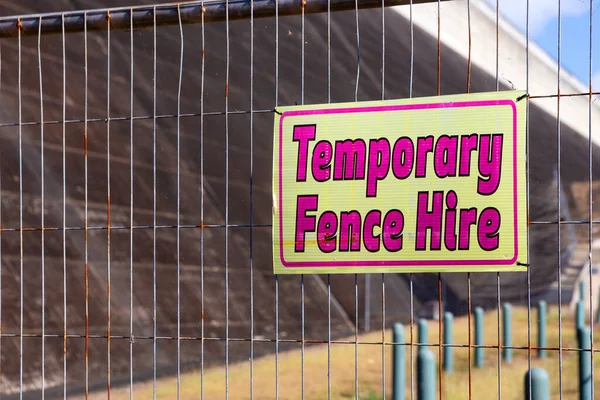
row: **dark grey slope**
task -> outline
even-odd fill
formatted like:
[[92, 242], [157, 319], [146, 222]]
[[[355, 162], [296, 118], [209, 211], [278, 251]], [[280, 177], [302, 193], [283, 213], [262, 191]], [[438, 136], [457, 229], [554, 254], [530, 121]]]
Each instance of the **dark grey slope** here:
[[[255, 356], [275, 351], [275, 321], [278, 314], [279, 338], [298, 340], [301, 336], [301, 277], [281, 276], [277, 285], [271, 271], [271, 179], [273, 114], [269, 111], [276, 105], [328, 102], [327, 47], [327, 22], [325, 14], [306, 16], [304, 92], [301, 83], [301, 17], [280, 18], [279, 32], [279, 68], [277, 76], [274, 19], [254, 21], [254, 81], [250, 87], [250, 20], [230, 23], [229, 79], [229, 111], [249, 110], [251, 88], [255, 112], [252, 122], [248, 113], [225, 115], [226, 24], [206, 24], [204, 90], [202, 94], [202, 26], [184, 26], [184, 61], [180, 127], [181, 231], [181, 336], [192, 338], [205, 337], [204, 358], [206, 365], [223, 365], [225, 358], [225, 331], [228, 320], [230, 338], [249, 338], [251, 309], [253, 305], [255, 337], [270, 341], [255, 343]], [[134, 31], [134, 51], [133, 196], [134, 200], [133, 225], [144, 227], [133, 231], [133, 256], [130, 251], [130, 85], [130, 32], [111, 32], [110, 127], [107, 119], [107, 32], [88, 35], [89, 80], [88, 99], [88, 185], [89, 227], [107, 226], [108, 173], [106, 156], [110, 153], [110, 246], [110, 286], [111, 334], [111, 373], [113, 385], [129, 381], [130, 317], [133, 322], [133, 370], [136, 378], [151, 376], [153, 355], [153, 266], [156, 253], [156, 322], [158, 337], [177, 336], [177, 271], [176, 267], [177, 179], [177, 119], [168, 116], [177, 113], [180, 39], [179, 27], [160, 27], [157, 31], [156, 113], [161, 116], [153, 129], [153, 30]], [[46, 384], [62, 391], [63, 339], [63, 271], [67, 271], [67, 331], [74, 336], [85, 334], [85, 251], [83, 230], [67, 230], [63, 264], [63, 231], [47, 230], [44, 243], [45, 303], [46, 361]], [[43, 178], [45, 227], [63, 226], [63, 124], [44, 124], [44, 166], [40, 162], [40, 124], [23, 126], [23, 226], [41, 228], [41, 187]], [[103, 389], [107, 381], [108, 241], [107, 229], [92, 229], [88, 234], [90, 334], [100, 336], [89, 340], [90, 383]], [[532, 104], [530, 165], [532, 200], [531, 219], [556, 219], [554, 190], [551, 185], [556, 148], [556, 120]], [[354, 12], [342, 12], [331, 16], [331, 102], [353, 101], [356, 81], [356, 29]], [[408, 98], [410, 78], [410, 33], [408, 20], [387, 9], [386, 20], [385, 98]], [[65, 125], [66, 227], [84, 227], [84, 123], [70, 122]], [[359, 100], [381, 99], [381, 10], [372, 10], [359, 12], [361, 42]], [[42, 236], [38, 230], [23, 232], [24, 333], [41, 334]], [[2, 236], [2, 333], [14, 336], [20, 332], [20, 251], [18, 231], [5, 231]], [[19, 139], [16, 125], [1, 127], [2, 228], [19, 228]], [[41, 38], [45, 121], [62, 120], [62, 45], [60, 35]], [[84, 36], [76, 34], [66, 37], [66, 116], [69, 121], [84, 119]], [[415, 27], [413, 96], [436, 95], [437, 41]], [[332, 277], [331, 325], [333, 338], [353, 334], [356, 317], [354, 276]], [[305, 276], [305, 338], [326, 340], [328, 311], [326, 277]], [[554, 226], [536, 228], [532, 234], [532, 284], [537, 290], [553, 280], [557, 254]], [[17, 85], [17, 39], [2, 41], [1, 124], [15, 123], [18, 118]], [[36, 38], [24, 38], [22, 68], [23, 122], [40, 120]], [[563, 181], [587, 180], [587, 141], [564, 126]], [[442, 94], [465, 93], [467, 62], [444, 46], [442, 50]], [[2, 337], [2, 393], [15, 393], [19, 386], [18, 337]], [[41, 385], [41, 340], [27, 337], [24, 341], [24, 384], [33, 394]], [[68, 339], [67, 370], [69, 391], [81, 389], [85, 379], [84, 339]], [[387, 281], [388, 321], [408, 319], [407, 285], [403, 277], [390, 277]], [[159, 339], [156, 358], [160, 372], [173, 372], [176, 364], [176, 341]], [[114, 2], [62, 0], [43, 5], [56, 11], [126, 4]], [[201, 340], [184, 340], [180, 359], [185, 367], [198, 365], [202, 352]], [[506, 299], [516, 299], [523, 290], [524, 274], [506, 274], [501, 278]], [[496, 285], [487, 275], [473, 274], [473, 296], [485, 299]], [[495, 90], [495, 79], [474, 67], [472, 75], [472, 91]], [[248, 341], [230, 341], [230, 361], [245, 361], [251, 352]], [[423, 287], [419, 294], [437, 295], [437, 276], [417, 275], [414, 281]], [[454, 297], [463, 296], [464, 275], [445, 276]], [[6, 12], [40, 12], [40, 2], [23, 0]], [[359, 277], [359, 326], [363, 327], [364, 281]], [[154, 147], [156, 151], [156, 252], [152, 227], [154, 222]], [[226, 287], [225, 225], [227, 212], [229, 225], [228, 271]], [[250, 202], [250, 145], [253, 149], [252, 198]], [[204, 175], [204, 215], [201, 211], [201, 171]], [[250, 295], [250, 259], [252, 259], [254, 297]], [[130, 315], [130, 284], [133, 288], [133, 315]], [[252, 230], [252, 249], [248, 223], [261, 225]], [[206, 114], [202, 125], [198, 114], [202, 108]], [[281, 343], [282, 351], [298, 344]]]

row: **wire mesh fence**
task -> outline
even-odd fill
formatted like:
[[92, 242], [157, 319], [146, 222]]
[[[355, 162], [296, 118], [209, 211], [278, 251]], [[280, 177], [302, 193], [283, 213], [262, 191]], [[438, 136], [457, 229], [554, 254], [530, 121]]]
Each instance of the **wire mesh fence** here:
[[[445, 347], [455, 349], [455, 375], [448, 375], [436, 360], [436, 393], [439, 398], [524, 398], [525, 372], [537, 364], [549, 370], [553, 398], [573, 398], [577, 392], [577, 342], [573, 325], [574, 305], [582, 295], [589, 326], [595, 325], [598, 295], [595, 193], [598, 172], [595, 93], [592, 81], [594, 3], [585, 1], [590, 24], [581, 40], [587, 48], [588, 81], [583, 83], [561, 68], [562, 43], [561, 2], [557, 2], [556, 61], [529, 39], [534, 2], [526, 1], [524, 33], [514, 28], [499, 15], [504, 1], [319, 0], [320, 1], [212, 1], [154, 5], [136, 4], [121, 8], [86, 10], [89, 6], [107, 7], [100, 2], [56, 2], [62, 12], [0, 17], [0, 138], [2, 142], [0, 162], [0, 396], [7, 398], [71, 397], [116, 398], [392, 398], [392, 323], [406, 324], [406, 398], [417, 398], [417, 320], [429, 319], [430, 336], [426, 344], [441, 361]], [[528, 91], [528, 146], [530, 262], [528, 273], [404, 274], [274, 276], [272, 272], [271, 227], [272, 114], [277, 106], [389, 99], [514, 89]], [[540, 347], [537, 340], [537, 300], [548, 301], [548, 344]], [[502, 303], [514, 304], [512, 345], [503, 341]], [[484, 343], [475, 344], [473, 313], [476, 306], [485, 308]], [[452, 312], [455, 317], [455, 344], [442, 344], [444, 311]], [[590, 330], [591, 382], [595, 382], [594, 329]], [[484, 350], [485, 368], [472, 367], [475, 348]], [[35, 1], [22, 1], [25, 12], [37, 12]], [[511, 366], [502, 357], [506, 349], [515, 351]], [[547, 350], [548, 359], [538, 359], [538, 350]]]

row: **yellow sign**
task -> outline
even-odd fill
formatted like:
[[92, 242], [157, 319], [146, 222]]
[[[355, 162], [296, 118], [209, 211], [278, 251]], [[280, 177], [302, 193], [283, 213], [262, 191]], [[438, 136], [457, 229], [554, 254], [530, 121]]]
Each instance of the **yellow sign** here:
[[285, 107], [276, 109], [274, 129], [273, 198], [273, 259], [275, 274], [338, 273], [509, 271], [522, 271], [527, 269], [526, 150], [525, 145], [526, 104], [524, 92], [511, 91], [388, 101]]

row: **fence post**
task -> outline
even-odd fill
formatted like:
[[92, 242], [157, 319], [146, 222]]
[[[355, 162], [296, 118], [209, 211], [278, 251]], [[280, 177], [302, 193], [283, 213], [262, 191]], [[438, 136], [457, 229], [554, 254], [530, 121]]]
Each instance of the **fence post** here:
[[590, 327], [584, 326], [578, 330], [579, 354], [579, 400], [592, 400], [591, 391], [592, 386], [591, 375], [591, 351], [581, 351], [583, 350], [591, 350], [590, 335]]
[[427, 320], [423, 319], [419, 319], [418, 324], [418, 351], [425, 348], [424, 343], [425, 345], [428, 341], [428, 329]]
[[417, 362], [417, 400], [435, 400], [435, 394], [436, 390], [435, 383], [435, 373], [434, 356], [432, 352], [425, 348], [418, 351]]
[[399, 323], [395, 323], [393, 329], [393, 339], [394, 343], [393, 350], [393, 400], [405, 400], [405, 394], [405, 339], [404, 326]]
[[[524, 398], [532, 400], [550, 400], [550, 392], [549, 377], [546, 371], [543, 368], [535, 367], [526, 373], [525, 378], [525, 394]], [[531, 375], [531, 391], [529, 385], [530, 379]], [[531, 397], [529, 396], [531, 392]]]
[[511, 309], [511, 305], [508, 303], [503, 303], [503, 339], [505, 348], [503, 350], [503, 357], [505, 362], [509, 364], [512, 362], [512, 349], [505, 347], [508, 346], [512, 346], [512, 338]]
[[[451, 345], [453, 342], [453, 314], [450, 312], [445, 312], [443, 318], [443, 344], [447, 345]], [[452, 347], [444, 347], [443, 352], [443, 370], [450, 375], [453, 371], [453, 354]]]
[[[600, 295], [598, 297], [598, 304], [596, 318], [595, 320], [597, 324], [600, 320]], [[600, 290], [597, 292], [600, 294]]]
[[[483, 309], [480, 307], [475, 307], [475, 346], [479, 346], [483, 345]], [[480, 347], [475, 347], [474, 354], [474, 359], [475, 367], [479, 368], [483, 368], [484, 355], [483, 351], [484, 349]]]
[[576, 334], [578, 334], [579, 329], [583, 328], [585, 324], [585, 313], [584, 304], [582, 300], [580, 300], [576, 303], [575, 322], [575, 326]]
[[[547, 304], [544, 300], [540, 300], [537, 305], [538, 311], [538, 347], [547, 347], [546, 321]], [[538, 358], [546, 358], [546, 350], [542, 349], [538, 349]]]

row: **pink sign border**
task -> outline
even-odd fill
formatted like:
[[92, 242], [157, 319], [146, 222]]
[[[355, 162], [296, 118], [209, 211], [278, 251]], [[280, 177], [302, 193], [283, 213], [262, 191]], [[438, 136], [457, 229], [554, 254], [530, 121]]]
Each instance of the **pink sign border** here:
[[[279, 251], [280, 261], [284, 267], [347, 267], [370, 266], [374, 267], [381, 266], [454, 266], [477, 265], [510, 265], [516, 262], [518, 255], [518, 220], [517, 177], [517, 114], [515, 101], [510, 100], [488, 100], [482, 101], [447, 102], [423, 104], [395, 105], [357, 107], [333, 108], [310, 110], [299, 110], [283, 112], [280, 117], [279, 124], [279, 229], [280, 236]], [[283, 122], [286, 117], [329, 114], [359, 113], [372, 112], [401, 111], [430, 109], [447, 108], [483, 107], [490, 106], [511, 106], [513, 113], [513, 190], [514, 212], [514, 256], [510, 259], [488, 260], [379, 260], [365, 261], [361, 260], [351, 261], [326, 261], [318, 262], [312, 261], [306, 262], [286, 261], [284, 257], [283, 239], [282, 198], [282, 166]]]

